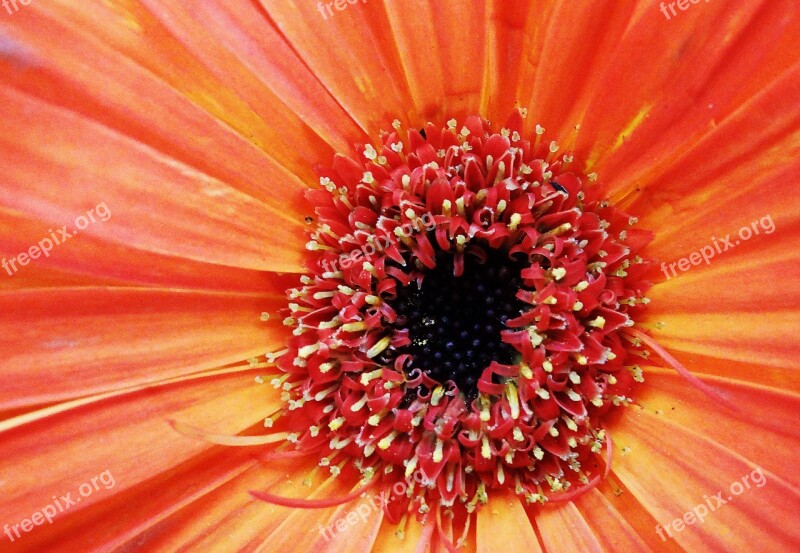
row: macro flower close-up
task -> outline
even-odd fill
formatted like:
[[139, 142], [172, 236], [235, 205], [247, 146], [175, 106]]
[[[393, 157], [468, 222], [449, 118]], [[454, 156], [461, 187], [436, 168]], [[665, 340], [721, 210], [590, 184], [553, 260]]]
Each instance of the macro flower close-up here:
[[800, 551], [800, 429], [800, 5], [793, 0], [200, 0], [0, 0], [0, 552], [493, 552], [516, 553]]

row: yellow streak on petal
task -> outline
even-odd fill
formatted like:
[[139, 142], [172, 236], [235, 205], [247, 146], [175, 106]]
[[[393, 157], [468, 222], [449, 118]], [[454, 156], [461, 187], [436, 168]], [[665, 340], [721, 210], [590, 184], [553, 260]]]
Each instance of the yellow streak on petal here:
[[644, 106], [625, 128], [619, 134], [612, 148], [612, 151], [617, 150], [623, 143], [626, 140], [634, 133], [638, 126], [640, 126], [651, 110], [654, 104], [650, 104]]

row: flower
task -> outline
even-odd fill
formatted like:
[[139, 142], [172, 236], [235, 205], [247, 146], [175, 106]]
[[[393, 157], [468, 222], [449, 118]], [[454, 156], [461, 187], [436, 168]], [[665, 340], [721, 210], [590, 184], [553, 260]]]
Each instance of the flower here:
[[[430, 2], [279, 2], [141, 0], [12, 3], [0, 13], [2, 220], [3, 336], [0, 487], [4, 546], [20, 550], [203, 549], [226, 551], [443, 550], [457, 546], [475, 551], [736, 550], [756, 539], [767, 551], [797, 550], [798, 478], [793, 470], [798, 406], [795, 230], [798, 181], [798, 8], [791, 2], [626, 3]], [[502, 185], [509, 197], [464, 199], [498, 225], [495, 233], [448, 233], [427, 246], [421, 229], [455, 220], [457, 187], [404, 195], [401, 187], [381, 189], [384, 208], [424, 199], [425, 212], [409, 204], [376, 227], [367, 212], [351, 210], [353, 221], [394, 234], [394, 264], [419, 259], [420, 265], [366, 282], [395, 289], [373, 294], [381, 315], [366, 320], [364, 303], [343, 312], [352, 343], [339, 345], [365, 354], [427, 356], [416, 314], [436, 266], [451, 268], [502, 295], [505, 352], [480, 378], [455, 366], [445, 375], [400, 365], [395, 375], [425, 384], [394, 411], [398, 425], [421, 410], [453, 405], [461, 425], [472, 394], [495, 393], [487, 423], [504, 422], [519, 403], [527, 370], [544, 369], [544, 360], [530, 357], [556, 335], [532, 325], [546, 305], [567, 312], [536, 293], [549, 284], [568, 295], [576, 270], [555, 253], [537, 267], [493, 250], [536, 250], [521, 233], [576, 232], [560, 207], [592, 212], [594, 199], [639, 219], [628, 231], [614, 227], [613, 243], [644, 245], [636, 229], [653, 231], [640, 260], [659, 259], [647, 274], [629, 278], [636, 308], [579, 315], [568, 339], [587, 340], [620, 324], [618, 358], [640, 355], [643, 361], [622, 371], [633, 402], [592, 418], [589, 451], [579, 457], [589, 485], [577, 478], [561, 491], [542, 473], [551, 502], [528, 504], [504, 479], [529, 473], [492, 469], [478, 508], [447, 508], [435, 494], [425, 514], [395, 499], [420, 495], [413, 481], [376, 473], [414, 458], [393, 444], [411, 430], [375, 435], [375, 448], [397, 456], [395, 464], [368, 465], [370, 437], [352, 452], [358, 420], [331, 418], [312, 436], [310, 404], [295, 383], [307, 381], [315, 399], [324, 380], [292, 362], [312, 358], [319, 373], [331, 334], [304, 332], [300, 317], [309, 294], [324, 305], [338, 300], [319, 265], [334, 262], [323, 225], [336, 218], [323, 208], [342, 185], [324, 167], [359, 160], [357, 182], [379, 186], [387, 177], [362, 168], [382, 155], [396, 169], [427, 143], [452, 119], [474, 136], [487, 132], [482, 160], [494, 145], [532, 140], [531, 158], [561, 167], [528, 166], [540, 186], [524, 190]], [[441, 469], [446, 454], [476, 460], [484, 445], [450, 442], [414, 450]], [[369, 403], [393, 380], [357, 366]], [[343, 444], [341, 456], [321, 463], [315, 440]], [[551, 198], [553, 211], [527, 212], [512, 202]], [[513, 419], [500, 444], [548, 427], [524, 428]], [[442, 178], [462, 178], [455, 162], [428, 168]], [[563, 385], [589, 385], [583, 374], [572, 370]], [[502, 132], [502, 123], [519, 108], [528, 114]], [[417, 292], [403, 284], [409, 275], [423, 283]], [[605, 350], [598, 349], [585, 366], [599, 364]], [[459, 256], [475, 244], [483, 254]], [[395, 118], [404, 131], [390, 138]], [[637, 267], [634, 248], [623, 259]], [[570, 387], [581, 401], [595, 397]], [[461, 396], [445, 386], [458, 380]], [[535, 225], [552, 214], [551, 227]], [[613, 442], [613, 461], [602, 449]]]

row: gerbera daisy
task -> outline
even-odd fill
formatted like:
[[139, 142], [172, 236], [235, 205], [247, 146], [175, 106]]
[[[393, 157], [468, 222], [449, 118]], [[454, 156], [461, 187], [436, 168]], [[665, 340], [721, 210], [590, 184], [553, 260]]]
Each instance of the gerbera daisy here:
[[798, 264], [795, 251], [800, 167], [800, 9], [792, 1], [715, 2], [315, 1], [179, 0], [0, 1], [0, 121], [3, 384], [0, 390], [0, 540], [9, 551], [715, 551], [800, 549], [800, 485], [793, 454], [800, 442], [794, 421], [800, 409], [797, 351]]

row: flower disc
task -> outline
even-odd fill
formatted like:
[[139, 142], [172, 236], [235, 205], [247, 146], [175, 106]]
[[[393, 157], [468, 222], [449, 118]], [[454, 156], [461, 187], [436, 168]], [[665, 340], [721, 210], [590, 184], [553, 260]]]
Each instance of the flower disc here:
[[363, 474], [407, 479], [409, 490], [393, 502], [425, 512], [431, 500], [450, 507], [460, 501], [472, 510], [494, 488], [509, 487], [532, 502], [565, 497], [599, 480], [597, 455], [608, 443], [601, 419], [611, 406], [628, 403], [633, 382], [642, 378], [635, 360], [643, 355], [638, 343], [622, 335], [647, 302], [644, 275], [651, 264], [637, 255], [650, 239], [650, 233], [632, 228], [637, 221], [596, 196], [595, 176], [568, 171], [572, 158], [554, 143], [543, 144], [539, 125], [532, 143], [522, 138], [523, 112], [517, 112], [497, 134], [486, 120], [470, 116], [460, 128], [452, 119], [446, 127], [407, 131], [402, 142], [397, 121], [393, 132], [383, 133], [379, 147], [360, 147], [361, 161], [338, 156], [308, 199], [316, 206], [317, 226], [307, 247], [315, 254], [314, 270], [292, 291], [285, 324], [294, 328], [294, 337], [279, 363], [292, 429], [291, 440], [303, 451], [318, 451], [335, 472], [334, 458], [350, 459]]

